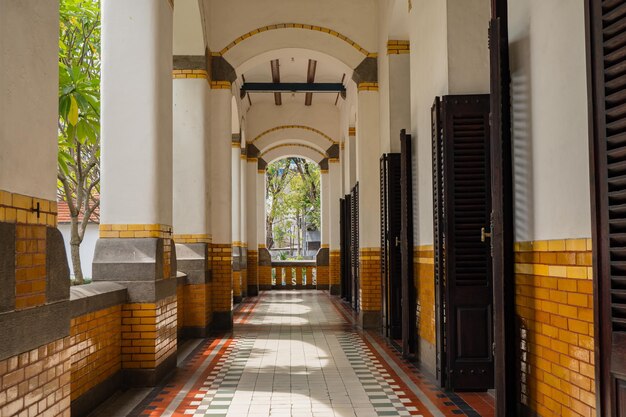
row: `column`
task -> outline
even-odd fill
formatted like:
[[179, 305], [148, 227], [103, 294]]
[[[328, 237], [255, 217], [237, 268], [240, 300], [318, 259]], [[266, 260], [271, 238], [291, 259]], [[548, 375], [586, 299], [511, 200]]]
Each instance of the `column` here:
[[231, 154], [232, 180], [231, 178], [232, 190], [232, 252], [233, 262], [232, 266], [233, 286], [233, 303], [240, 303], [242, 299], [241, 257], [241, 250], [242, 246], [240, 230], [241, 228], [241, 204], [241, 193], [240, 189], [241, 185], [240, 175], [241, 135], [233, 133], [231, 145], [232, 147]]
[[266, 162], [259, 157], [257, 165], [257, 181], [256, 185], [257, 199], [257, 225], [258, 259], [258, 269], [257, 273], [259, 290], [270, 290], [272, 285], [271, 278], [271, 255], [266, 246], [266, 199]]
[[342, 162], [344, 169], [344, 194], [350, 194], [351, 191], [356, 182], [356, 127], [352, 126], [348, 130], [348, 135], [345, 141], [344, 152], [345, 158], [343, 158]]
[[381, 110], [388, 112], [388, 125], [380, 127], [387, 130], [389, 143], [384, 147], [392, 153], [400, 153], [400, 132], [403, 128], [409, 131], [411, 127], [410, 68], [410, 48], [408, 40], [389, 40], [387, 45], [388, 85], [388, 97], [389, 101], [386, 106], [381, 103]]
[[177, 55], [174, 60], [173, 83], [173, 213], [174, 238], [177, 261], [177, 269], [187, 275], [178, 278], [177, 292], [178, 304], [178, 333], [187, 337], [206, 337], [209, 333], [212, 317], [212, 307], [210, 285], [210, 247], [211, 241], [209, 215], [210, 197], [210, 187], [208, 174], [210, 153], [209, 109], [210, 101], [210, 92], [204, 56], [187, 56], [182, 59]]
[[248, 145], [246, 169], [246, 203], [245, 216], [247, 220], [246, 228], [247, 232], [248, 249], [247, 254], [248, 280], [248, 286], [247, 291], [249, 296], [254, 296], [258, 295], [258, 246], [259, 241], [258, 238], [257, 224], [258, 214], [258, 207], [262, 201], [258, 199], [257, 190], [257, 176], [258, 158], [249, 150], [253, 147]]
[[[35, 397], [46, 387], [47, 401], [40, 401], [38, 414], [70, 416], [70, 368], [71, 364], [70, 323], [72, 316], [69, 300], [69, 269], [62, 235], [56, 227], [57, 211], [56, 201], [58, 97], [58, 60], [59, 2], [41, 2], [37, 0], [26, 0], [17, 2], [0, 2], [0, 110], [0, 215], [0, 326], [2, 333], [0, 368], [4, 378], [0, 391], [1, 415], [27, 415]], [[27, 379], [23, 375], [37, 369], [57, 369], [51, 373]]]
[[242, 146], [240, 149], [240, 158], [238, 162], [240, 170], [240, 230], [241, 240], [240, 267], [242, 283], [242, 297], [247, 297], [248, 293], [248, 270], [247, 255], [248, 251], [247, 226], [248, 211], [246, 186], [247, 182], [247, 162], [245, 144], [243, 137], [242, 138]]
[[[122, 365], [126, 382], [132, 385], [154, 385], [176, 365], [177, 331], [176, 257], [172, 244], [172, 6], [167, 0], [141, 0], [128, 3], [108, 0], [102, 3], [101, 190], [101, 211], [100, 238], [96, 245], [93, 267], [93, 281], [118, 281], [128, 289], [128, 302], [123, 306]], [[141, 325], [136, 323], [140, 317], [153, 319], [150, 324]]]
[[340, 264], [340, 198], [342, 198], [341, 167], [339, 158], [329, 158], [329, 172], [328, 176], [329, 182], [329, 200], [326, 206], [329, 213], [329, 244], [330, 248], [329, 257], [329, 275], [330, 293], [337, 296], [340, 292], [341, 265]]
[[321, 246], [316, 255], [317, 279], [317, 284], [316, 288], [319, 290], [329, 290], [329, 230], [330, 226], [329, 221], [329, 180], [328, 176], [329, 170], [329, 160], [326, 158], [319, 162], [320, 169], [321, 203]]
[[212, 237], [212, 281], [213, 325], [216, 329], [225, 330], [231, 329], [233, 321], [232, 311], [233, 307], [232, 232], [232, 166], [231, 99], [230, 83], [226, 84], [212, 83], [211, 98], [211, 157], [210, 162], [211, 202], [210, 214]]
[[364, 328], [376, 328], [380, 326], [381, 314], [380, 243], [380, 208], [379, 159], [380, 155], [379, 138], [379, 116], [378, 87], [376, 82], [364, 82], [359, 84], [358, 91], [358, 96], [356, 152], [356, 173], [359, 186], [359, 281], [360, 285], [359, 292], [360, 308], [359, 319], [360, 325]]

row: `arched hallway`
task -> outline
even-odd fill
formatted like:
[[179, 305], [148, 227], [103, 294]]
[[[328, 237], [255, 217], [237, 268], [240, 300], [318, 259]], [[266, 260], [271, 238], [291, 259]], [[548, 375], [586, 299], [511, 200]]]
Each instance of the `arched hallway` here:
[[350, 308], [324, 291], [306, 290], [265, 290], [257, 297], [252, 297], [236, 309], [233, 332], [194, 342], [193, 349], [182, 349], [187, 356], [179, 359], [179, 368], [176, 374], [152, 391], [138, 390], [110, 400], [94, 412], [91, 417], [118, 416], [185, 416], [270, 417], [274, 416], [333, 417], [417, 416], [436, 417], [463, 415], [475, 417], [490, 417], [494, 415], [494, 398], [488, 393], [450, 393], [437, 388], [431, 376], [422, 373], [412, 364], [402, 359], [395, 347], [387, 342], [376, 332], [357, 330]]

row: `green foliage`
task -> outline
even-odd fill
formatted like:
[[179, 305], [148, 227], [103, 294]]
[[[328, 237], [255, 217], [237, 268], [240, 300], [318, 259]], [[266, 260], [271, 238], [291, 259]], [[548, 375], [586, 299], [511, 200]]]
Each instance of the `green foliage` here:
[[[266, 186], [266, 208], [267, 216], [266, 231], [268, 248], [272, 248], [275, 242], [281, 246], [293, 243], [302, 246], [304, 239], [305, 230], [320, 230], [320, 171], [318, 165], [307, 161], [301, 158], [287, 158], [275, 162], [269, 165], [266, 170], [267, 179]], [[301, 259], [301, 254], [297, 255]]]
[[[58, 130], [58, 193], [60, 198], [67, 202], [72, 220], [72, 259], [77, 282], [81, 283], [83, 279], [78, 248], [83, 238], [87, 222], [99, 205], [100, 159], [100, 45], [101, 39], [100, 0], [61, 0], [60, 6], [59, 63], [59, 107]], [[78, 219], [82, 213], [83, 221]]]

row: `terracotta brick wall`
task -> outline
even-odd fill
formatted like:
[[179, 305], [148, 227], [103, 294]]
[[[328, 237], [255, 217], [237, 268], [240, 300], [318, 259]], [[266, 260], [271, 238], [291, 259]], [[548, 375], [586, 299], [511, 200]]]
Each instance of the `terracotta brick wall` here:
[[61, 416], [70, 417], [71, 346], [70, 337], [66, 337], [13, 357], [0, 361], [0, 416]]
[[556, 240], [515, 243], [516, 310], [520, 320], [521, 358], [522, 403], [543, 417], [572, 416], [595, 417], [594, 337], [593, 304], [592, 248], [590, 239]]
[[180, 337], [183, 328], [185, 317], [185, 292], [184, 285], [177, 285], [176, 300], [177, 298], [177, 333]]
[[47, 229], [45, 225], [19, 224], [16, 227], [16, 272], [15, 305], [17, 310], [44, 305], [46, 301], [46, 243]]
[[272, 267], [270, 266], [258, 266], [258, 277], [259, 285], [262, 286], [271, 286], [272, 282], [271, 281], [271, 275]]
[[211, 296], [210, 284], [195, 284], [184, 286], [184, 326], [187, 327], [205, 327], [209, 325], [212, 319]]
[[[317, 289], [324, 289], [328, 290], [329, 288], [329, 266], [317, 266], [316, 269], [316, 281]], [[307, 276], [307, 280], [308, 282], [308, 278]]]
[[44, 305], [46, 301], [46, 249], [47, 227], [56, 227], [56, 218], [57, 206], [55, 202], [4, 191], [0, 191], [0, 222], [16, 223], [15, 248], [15, 311]]
[[329, 258], [329, 269], [330, 285], [337, 285], [340, 283], [341, 275], [340, 252], [339, 250], [331, 250]]
[[242, 293], [242, 281], [241, 272], [239, 271], [233, 271], [232, 273], [233, 285], [232, 284], [233, 290], [233, 296], [236, 297], [241, 297]]
[[258, 251], [254, 250], [248, 250], [247, 255], [247, 281], [249, 285], [256, 285], [258, 282]]
[[436, 328], [435, 305], [434, 261], [434, 250], [433, 245], [425, 245], [414, 248], [414, 281], [416, 286], [417, 315], [417, 319], [418, 335], [432, 345], [436, 345]]
[[77, 317], [71, 320], [70, 334], [71, 354], [71, 399], [75, 400], [89, 390], [113, 375], [121, 369], [121, 323], [122, 307], [118, 305]]
[[126, 369], [133, 368], [154, 369], [167, 358], [176, 352], [177, 344], [177, 296], [173, 295], [155, 303], [142, 303], [124, 304], [122, 311], [122, 327], [121, 331], [122, 341], [122, 367]]
[[359, 267], [360, 289], [360, 307], [362, 311], [381, 311], [381, 274], [380, 265], [381, 257], [380, 248], [362, 248], [360, 251]]
[[244, 297], [247, 293], [248, 279], [248, 273], [247, 268], [243, 268], [240, 272], [241, 278], [242, 294]]
[[233, 282], [232, 259], [232, 243], [222, 244], [212, 243], [212, 274], [213, 310], [217, 312], [225, 312], [232, 311], [233, 305]]

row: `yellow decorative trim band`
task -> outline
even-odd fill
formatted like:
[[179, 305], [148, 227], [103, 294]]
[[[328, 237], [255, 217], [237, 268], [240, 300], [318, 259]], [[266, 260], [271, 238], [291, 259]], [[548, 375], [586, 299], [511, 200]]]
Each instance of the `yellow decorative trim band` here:
[[358, 90], [359, 92], [364, 91], [378, 91], [378, 83], [376, 82], [365, 82], [358, 84]]
[[321, 244], [321, 248], [330, 248], [330, 245], [328, 244]]
[[361, 261], [368, 260], [380, 260], [381, 256], [380, 252], [380, 248], [361, 248], [360, 251], [360, 257], [359, 257]]
[[266, 245], [264, 244], [258, 244], [257, 246], [259, 249], [266, 248]]
[[268, 153], [276, 149], [278, 149], [284, 147], [300, 147], [309, 149], [317, 153], [323, 158], [327, 156], [326, 154], [321, 152], [317, 149], [311, 146], [305, 144], [295, 143], [290, 143], [286, 144], [282, 144], [274, 146], [268, 149], [261, 153], [260, 157], [262, 157]]
[[247, 156], [245, 154], [241, 154], [240, 157], [240, 159], [245, 161], [246, 159], [247, 161]]
[[100, 224], [99, 228], [100, 234], [100, 238], [172, 238], [172, 227], [168, 225], [156, 224]]
[[340, 150], [344, 150], [345, 148], [345, 144], [346, 143], [342, 142], [340, 144]]
[[211, 243], [213, 237], [209, 234], [173, 234], [172, 239], [177, 243]]
[[258, 174], [265, 174], [266, 171], [263, 169], [258, 169]]
[[239, 150], [241, 149], [240, 144], [239, 142], [231, 142], [231, 147], [234, 149], [239, 149]]
[[315, 31], [328, 34], [345, 42], [367, 57], [377, 57], [377, 53], [370, 53], [348, 37], [340, 33], [329, 28], [314, 25], [295, 23], [284, 23], [280, 24], [268, 25], [250, 31], [234, 40], [221, 50], [212, 54], [215, 56], [219, 56], [223, 55], [240, 43], [251, 37], [267, 31], [282, 29], [301, 29]]
[[206, 70], [172, 70], [172, 79], [208, 79], [208, 74]]
[[337, 163], [339, 162], [339, 158], [329, 158], [328, 161], [330, 163]]
[[327, 174], [329, 173], [328, 169], [320, 169], [320, 173], [323, 174]]
[[38, 225], [44, 225], [54, 227], [57, 225], [57, 202], [4, 191], [0, 191], [0, 222], [15, 223]]
[[210, 81], [210, 85], [212, 89], [226, 89], [230, 90], [231, 88], [231, 82], [227, 81]]
[[387, 44], [387, 55], [400, 54], [406, 54], [410, 53], [410, 45], [409, 41], [405, 40], [389, 40]]
[[258, 158], [254, 157], [248, 157], [246, 156], [247, 161], [250, 163], [258, 163]]
[[291, 129], [298, 129], [310, 131], [315, 133], [321, 136], [332, 144], [338, 143], [328, 135], [321, 131], [315, 128], [309, 126], [301, 125], [282, 125], [267, 130], [256, 136], [250, 143], [252, 144], [266, 135], [280, 130]]
[[514, 252], [552, 252], [575, 251], [592, 251], [592, 239], [588, 238], [583, 238], [581, 239], [565, 239], [541, 241], [517, 242], [514, 243]]
[[243, 243], [240, 241], [233, 241], [232, 246], [235, 247], [243, 247]]
[[351, 136], [356, 136], [356, 127], [349, 127], [348, 131], [348, 135]]

